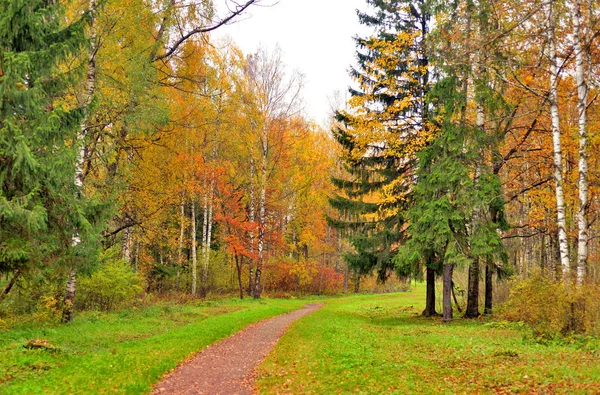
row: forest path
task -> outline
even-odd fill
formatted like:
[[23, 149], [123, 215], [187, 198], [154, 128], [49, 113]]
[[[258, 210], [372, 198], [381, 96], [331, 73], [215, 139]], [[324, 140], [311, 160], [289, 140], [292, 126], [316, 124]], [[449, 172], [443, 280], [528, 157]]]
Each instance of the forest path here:
[[307, 304], [303, 308], [253, 324], [232, 336], [206, 348], [190, 360], [184, 363], [164, 377], [154, 388], [152, 394], [254, 394], [253, 383], [255, 370], [266, 357], [290, 325], [295, 321], [321, 308], [323, 304]]

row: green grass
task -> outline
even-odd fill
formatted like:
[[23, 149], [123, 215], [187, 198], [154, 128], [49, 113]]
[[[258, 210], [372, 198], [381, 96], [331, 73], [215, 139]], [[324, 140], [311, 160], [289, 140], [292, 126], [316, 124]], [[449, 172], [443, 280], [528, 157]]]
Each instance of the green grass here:
[[260, 368], [258, 384], [261, 393], [305, 393], [320, 394], [343, 393], [385, 394], [398, 393], [530, 393], [536, 389], [540, 393], [600, 393], [600, 351], [593, 348], [564, 344], [542, 345], [526, 340], [514, 325], [490, 324], [483, 320], [458, 319], [449, 324], [442, 324], [440, 319], [427, 319], [419, 316], [424, 298], [423, 289], [420, 287], [410, 293], [352, 297], [327, 301], [325, 307], [295, 323], [281, 340], [275, 350]]
[[[126, 310], [118, 313], [104, 314], [88, 314], [77, 318], [72, 324], [45, 326], [28, 324], [6, 331], [0, 331], [0, 394], [75, 393], [121, 393], [134, 394], [145, 393], [167, 372], [189, 356], [209, 345], [238, 331], [251, 323], [301, 307], [307, 301], [291, 300], [274, 300], [252, 301], [226, 300], [222, 301], [183, 305], [160, 305], [138, 310]], [[31, 339], [44, 339], [58, 348], [54, 351], [25, 349], [23, 345]]]

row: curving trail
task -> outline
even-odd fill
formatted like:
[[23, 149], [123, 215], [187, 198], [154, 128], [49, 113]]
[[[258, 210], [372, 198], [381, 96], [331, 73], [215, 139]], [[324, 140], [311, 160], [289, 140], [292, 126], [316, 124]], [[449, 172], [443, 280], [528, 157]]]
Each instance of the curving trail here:
[[262, 321], [251, 325], [232, 336], [208, 347], [187, 362], [181, 365], [163, 378], [154, 388], [152, 394], [253, 394], [254, 371], [266, 357], [291, 323], [321, 308], [323, 304], [308, 304], [301, 309]]

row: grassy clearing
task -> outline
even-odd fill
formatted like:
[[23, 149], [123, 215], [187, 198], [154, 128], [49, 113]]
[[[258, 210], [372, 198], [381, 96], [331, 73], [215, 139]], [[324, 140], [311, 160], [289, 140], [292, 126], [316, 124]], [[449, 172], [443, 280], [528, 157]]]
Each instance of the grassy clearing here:
[[[45, 327], [29, 324], [6, 331], [0, 331], [0, 394], [69, 393], [122, 393], [133, 394], [146, 393], [159, 378], [191, 354], [211, 344], [236, 332], [251, 323], [301, 307], [307, 301], [289, 300], [264, 300], [259, 302], [251, 300], [227, 300], [185, 305], [160, 305], [138, 310], [126, 310], [118, 313], [104, 314], [89, 314], [79, 317], [71, 325], [54, 325]], [[27, 350], [23, 346], [30, 339], [43, 339], [57, 347], [57, 351]]]
[[326, 307], [293, 324], [276, 348], [261, 367], [258, 384], [261, 393], [375, 393], [510, 393], [514, 392], [561, 393], [600, 393], [600, 349], [590, 344], [586, 346], [561, 344], [543, 345], [523, 340], [523, 334], [513, 325], [507, 325], [460, 319], [444, 326], [439, 319], [426, 319], [419, 316], [424, 298], [422, 287], [409, 293], [354, 297], [327, 301]]

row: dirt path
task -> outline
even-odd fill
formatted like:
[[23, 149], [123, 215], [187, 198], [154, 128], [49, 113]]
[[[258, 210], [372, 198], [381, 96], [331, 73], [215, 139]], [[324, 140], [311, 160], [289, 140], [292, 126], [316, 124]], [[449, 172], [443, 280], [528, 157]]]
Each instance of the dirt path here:
[[208, 347], [189, 361], [180, 366], [163, 378], [153, 389], [153, 394], [253, 394], [254, 371], [266, 357], [291, 323], [304, 316], [323, 307], [319, 304], [310, 304], [298, 310], [253, 324], [232, 336], [220, 342]]

